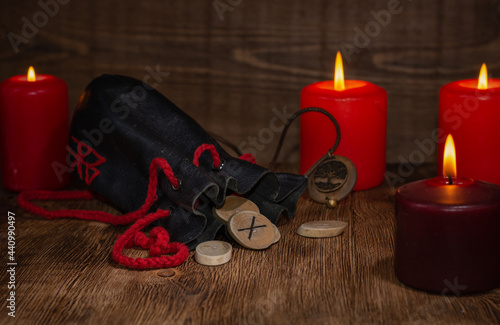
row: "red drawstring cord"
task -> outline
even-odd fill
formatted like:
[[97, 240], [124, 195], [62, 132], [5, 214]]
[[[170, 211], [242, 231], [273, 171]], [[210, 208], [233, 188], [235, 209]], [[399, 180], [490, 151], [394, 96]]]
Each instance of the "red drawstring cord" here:
[[[146, 245], [144, 241], [145, 236], [140, 230], [159, 218], [166, 217], [170, 214], [170, 211], [161, 210], [145, 215], [156, 199], [157, 183], [157, 171], [159, 166], [175, 188], [180, 184], [167, 161], [162, 158], [156, 158], [151, 162], [149, 170], [150, 174], [147, 196], [145, 202], [138, 210], [121, 216], [117, 216], [101, 211], [67, 210], [48, 211], [31, 203], [30, 200], [47, 200], [80, 199], [89, 200], [95, 197], [88, 191], [26, 191], [19, 194], [17, 199], [19, 206], [30, 212], [49, 219], [62, 218], [73, 218], [99, 221], [117, 225], [127, 224], [135, 222], [123, 235], [119, 236], [113, 247], [112, 257], [118, 263], [128, 267], [137, 269], [174, 267], [181, 264], [187, 259], [189, 252], [187, 246], [181, 243], [169, 243], [169, 234], [163, 227], [154, 227], [150, 234], [151, 238]], [[146, 258], [131, 258], [123, 255], [124, 246], [131, 247], [135, 245], [145, 249], [149, 248], [152, 257]], [[171, 253], [175, 255], [159, 256]]]
[[[213, 164], [215, 168], [219, 168], [221, 161], [217, 151], [216, 150], [214, 145], [210, 144], [203, 144], [198, 147], [195, 152], [193, 160], [193, 164], [195, 164], [198, 168], [199, 166], [199, 159], [202, 153], [207, 150], [211, 153], [213, 161]], [[256, 160], [254, 156], [249, 153], [247, 153], [242, 155], [238, 158], [255, 164], [256, 164]]]
[[252, 154], [248, 153], [242, 155], [238, 158], [249, 162], [250, 162], [254, 164], [256, 164], [257, 163], [255, 158]]
[[218, 153], [216, 150], [215, 146], [212, 144], [201, 144], [196, 150], [194, 154], [193, 163], [196, 167], [199, 167], [199, 161], [200, 157], [203, 152], [208, 150], [211, 154], [212, 156], [213, 164], [214, 168], [219, 168], [221, 161]]
[[[168, 232], [162, 227], [155, 227], [151, 230], [149, 238], [143, 233], [140, 230], [154, 221], [161, 218], [166, 217], [170, 214], [170, 210], [160, 210], [149, 214], [135, 222], [123, 235], [119, 236], [112, 250], [112, 257], [118, 263], [128, 267], [138, 269], [161, 268], [166, 268], [176, 266], [181, 264], [188, 258], [189, 251], [186, 245], [178, 242], [169, 242], [170, 238]], [[151, 257], [145, 258], [134, 258], [128, 257], [123, 254], [124, 247], [132, 247], [139, 246], [144, 249], [148, 249]], [[163, 254], [174, 254], [169, 257]]]

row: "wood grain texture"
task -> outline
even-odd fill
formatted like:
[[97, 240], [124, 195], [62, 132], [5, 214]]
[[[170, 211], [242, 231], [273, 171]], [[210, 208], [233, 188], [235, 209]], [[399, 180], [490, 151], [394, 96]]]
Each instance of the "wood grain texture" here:
[[[48, 22], [15, 53], [7, 37], [10, 32], [22, 36], [23, 16], [30, 21], [42, 9], [36, 1], [20, 0], [3, 0], [0, 15], [0, 79], [26, 72], [28, 65], [34, 65], [40, 73], [54, 74], [67, 81], [70, 93], [70, 107], [74, 107], [85, 86], [94, 78], [104, 73], [124, 74], [142, 79], [158, 66], [165, 75], [150, 80], [164, 94], [209, 130], [224, 136], [255, 154], [261, 163], [270, 161], [279, 135], [250, 146], [248, 137], [260, 138], [259, 131], [269, 127], [270, 120], [276, 115], [273, 110], [293, 112], [299, 108], [300, 91], [305, 85], [332, 77], [334, 55], [342, 43], [353, 44], [357, 28], [362, 30], [375, 19], [371, 13], [386, 9], [390, 0], [362, 1], [293, 0], [259, 1], [229, 1], [234, 5], [220, 16], [215, 9], [212, 0], [205, 0], [188, 3], [170, 0], [153, 0], [145, 2], [109, 0], [67, 1]], [[492, 77], [500, 75], [499, 34], [500, 19], [498, 0], [420, 1], [400, 0], [401, 12], [392, 16], [358, 53], [353, 53], [345, 66], [347, 78], [371, 81], [385, 88], [389, 96], [387, 155], [388, 162], [399, 162], [400, 158], [407, 159], [417, 147], [413, 140], [428, 138], [437, 125], [438, 91], [442, 85], [453, 80], [476, 77], [482, 62], [487, 62]], [[291, 128], [281, 162], [298, 163], [298, 123]], [[426, 161], [435, 161], [435, 153], [425, 155]]]
[[[393, 271], [394, 229], [394, 207], [393, 190], [385, 184], [379, 188], [353, 193], [332, 210], [311, 200], [305, 195], [300, 198], [296, 217], [291, 220], [280, 219], [279, 226], [282, 236], [278, 243], [263, 251], [252, 251], [235, 244], [231, 261], [221, 266], [207, 267], [195, 263], [192, 251], [187, 262], [174, 269], [175, 275], [171, 277], [158, 276], [158, 270], [138, 271], [122, 268], [110, 259], [111, 247], [117, 235], [124, 232], [126, 227], [115, 227], [101, 223], [72, 220], [43, 220], [22, 211], [16, 204], [14, 194], [1, 190], [0, 244], [3, 252], [6, 245], [6, 211], [16, 212], [17, 305], [15, 321], [7, 315], [4, 299], [1, 305], [0, 324], [274, 324], [427, 324], [498, 324], [500, 320], [500, 288], [487, 293], [468, 296], [442, 296], [413, 290], [398, 282]], [[304, 238], [294, 233], [304, 221], [328, 219], [348, 222], [348, 228], [341, 236], [321, 239]], [[62, 208], [98, 209], [110, 212], [115, 210], [98, 201], [86, 202], [47, 202], [42, 204], [51, 209]], [[406, 180], [411, 181], [432, 176], [435, 168], [431, 165], [424, 165]], [[5, 275], [6, 255], [2, 254], [0, 272]], [[6, 298], [6, 284], [2, 277], [1, 296]], [[136, 256], [141, 252], [129, 250], [129, 254]], [[391, 166], [390, 170], [397, 173], [397, 166]]]

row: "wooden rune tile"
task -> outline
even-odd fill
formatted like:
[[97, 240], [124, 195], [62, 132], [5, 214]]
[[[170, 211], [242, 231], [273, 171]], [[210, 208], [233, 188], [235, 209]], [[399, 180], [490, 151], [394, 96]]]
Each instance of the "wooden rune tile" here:
[[228, 230], [232, 237], [240, 244], [245, 247], [252, 249], [264, 249], [270, 246], [275, 240], [275, 233], [274, 226], [271, 221], [261, 214], [250, 211], [242, 211], [232, 216], [228, 223]]
[[235, 214], [242, 211], [252, 211], [258, 213], [260, 213], [258, 206], [253, 202], [245, 198], [236, 196], [228, 196], [225, 201], [224, 205], [218, 209], [213, 208], [213, 214], [224, 222], [228, 222], [231, 217]]
[[232, 250], [232, 246], [228, 243], [223, 241], [213, 240], [211, 241], [207, 241], [200, 244], [196, 247], [195, 255], [195, 259], [199, 264], [211, 266], [220, 265], [228, 262], [231, 258]]
[[298, 234], [305, 237], [319, 238], [339, 236], [343, 232], [347, 225], [347, 223], [342, 221], [328, 220], [322, 220], [320, 221], [315, 221], [307, 222], [302, 224], [297, 231], [297, 235]]

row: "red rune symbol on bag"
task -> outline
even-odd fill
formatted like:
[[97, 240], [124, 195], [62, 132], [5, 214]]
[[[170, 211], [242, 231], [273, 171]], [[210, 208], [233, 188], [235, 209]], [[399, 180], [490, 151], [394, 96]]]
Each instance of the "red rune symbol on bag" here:
[[[88, 145], [84, 142], [72, 137], [72, 139], [77, 145], [77, 153], [71, 152], [71, 153], [75, 159], [70, 166], [72, 168], [78, 167], [78, 172], [80, 179], [84, 180], [87, 185], [90, 185], [93, 180], [101, 173], [96, 167], [106, 162], [106, 159], [95, 151], [92, 147]], [[85, 177], [84, 179], [82, 169], [85, 168]]]

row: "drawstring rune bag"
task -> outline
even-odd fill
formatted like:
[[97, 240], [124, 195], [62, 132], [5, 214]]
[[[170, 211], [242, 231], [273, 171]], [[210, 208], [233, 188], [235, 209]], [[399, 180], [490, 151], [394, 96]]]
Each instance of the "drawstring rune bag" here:
[[[304, 176], [285, 173], [275, 173], [254, 163], [252, 156], [246, 155], [236, 158], [229, 154], [194, 120], [157, 91], [141, 81], [129, 77], [114, 75], [102, 75], [91, 82], [81, 97], [73, 117], [68, 147], [68, 167], [89, 187], [88, 191], [26, 191], [17, 196], [20, 206], [33, 213], [49, 218], [69, 217], [107, 222], [113, 224], [133, 224], [130, 228], [118, 238], [113, 248], [112, 256], [116, 262], [134, 268], [156, 268], [177, 266], [187, 259], [188, 251], [202, 242], [213, 239], [218, 232], [225, 229], [225, 225], [213, 215], [213, 209], [223, 205], [227, 196], [234, 195], [242, 196], [254, 202], [260, 210], [271, 222], [276, 223], [281, 214], [293, 218], [297, 201], [307, 186], [307, 180]], [[124, 215], [116, 216], [100, 211], [67, 210], [47, 211], [33, 204], [31, 200], [56, 199], [92, 199], [97, 197], [104, 200], [121, 211]], [[131, 258], [123, 255], [123, 249], [136, 245], [149, 250], [151, 258]], [[140, 231], [151, 223], [155, 226], [150, 232], [149, 237]]]

